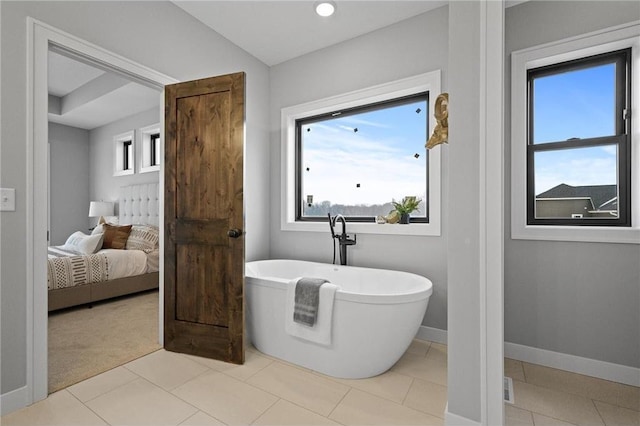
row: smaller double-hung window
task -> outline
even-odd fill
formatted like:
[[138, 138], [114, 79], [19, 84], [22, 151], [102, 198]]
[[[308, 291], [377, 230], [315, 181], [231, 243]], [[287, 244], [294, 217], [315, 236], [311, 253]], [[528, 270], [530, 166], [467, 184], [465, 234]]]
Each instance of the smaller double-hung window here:
[[376, 217], [388, 215], [393, 208], [392, 201], [400, 201], [406, 196], [420, 198], [419, 210], [411, 214], [411, 222], [429, 223], [428, 164], [428, 153], [424, 148], [428, 130], [429, 102], [428, 91], [417, 94], [347, 109], [338, 110], [296, 120], [296, 221], [327, 221], [327, 214], [341, 214], [350, 222], [374, 222]]
[[527, 225], [631, 226], [631, 122], [630, 118], [631, 90], [631, 48], [527, 70], [528, 93], [527, 164]]

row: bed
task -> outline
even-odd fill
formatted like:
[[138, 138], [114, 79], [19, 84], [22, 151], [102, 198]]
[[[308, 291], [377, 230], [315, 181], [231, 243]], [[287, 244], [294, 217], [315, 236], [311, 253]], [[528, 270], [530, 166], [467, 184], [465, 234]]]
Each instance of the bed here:
[[[120, 187], [118, 225], [107, 224], [96, 227], [91, 234], [85, 234], [79, 231], [71, 235], [63, 246], [49, 246], [48, 271], [48, 310], [52, 311], [158, 288], [159, 284], [159, 201], [158, 184], [140, 184]], [[130, 231], [124, 236], [127, 226]]]

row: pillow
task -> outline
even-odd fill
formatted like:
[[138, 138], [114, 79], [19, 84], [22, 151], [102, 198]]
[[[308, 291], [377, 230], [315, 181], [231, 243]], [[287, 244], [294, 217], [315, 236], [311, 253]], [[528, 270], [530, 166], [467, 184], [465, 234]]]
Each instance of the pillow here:
[[103, 224], [104, 233], [102, 234], [104, 237], [102, 248], [105, 249], [125, 249], [126, 243], [130, 233], [132, 225], [120, 226], [116, 226], [107, 224]]
[[69, 236], [64, 245], [62, 246], [64, 250], [74, 251], [75, 252], [86, 255], [96, 253], [102, 246], [103, 234], [87, 235], [79, 231], [77, 231]]
[[99, 224], [92, 230], [91, 235], [102, 234], [104, 233], [104, 229], [103, 224]]
[[141, 250], [147, 253], [152, 251], [158, 249], [159, 239], [159, 228], [154, 226], [146, 225], [133, 225], [125, 247], [128, 250]]

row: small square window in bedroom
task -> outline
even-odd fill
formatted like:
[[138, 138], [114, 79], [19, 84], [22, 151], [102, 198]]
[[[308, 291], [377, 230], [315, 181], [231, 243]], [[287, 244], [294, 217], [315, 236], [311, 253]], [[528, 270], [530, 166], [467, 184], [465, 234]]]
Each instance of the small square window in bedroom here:
[[631, 152], [629, 108], [630, 102], [630, 49], [628, 49], [528, 70], [527, 212], [528, 225], [631, 226]]
[[140, 129], [141, 156], [139, 172], [143, 173], [159, 171], [162, 157], [160, 125], [159, 124], [155, 124]]
[[418, 211], [411, 214], [412, 222], [429, 223], [429, 210], [425, 202], [428, 198], [428, 152], [424, 149], [428, 126], [428, 92], [413, 95], [296, 120], [296, 221], [325, 221], [328, 214], [341, 214], [350, 221], [373, 222], [376, 216], [386, 216], [393, 208], [392, 201], [399, 201], [408, 195], [422, 200]]
[[133, 174], [135, 167], [135, 144], [134, 139], [135, 131], [130, 131], [114, 137], [114, 176], [120, 176]]
[[131, 166], [130, 161], [132, 155], [132, 151], [133, 145], [131, 140], [127, 140], [129, 141], [123, 141], [122, 144], [123, 144], [122, 157], [123, 170], [130, 170]]
[[150, 166], [155, 166], [159, 165], [160, 151], [160, 133], [150, 134]]

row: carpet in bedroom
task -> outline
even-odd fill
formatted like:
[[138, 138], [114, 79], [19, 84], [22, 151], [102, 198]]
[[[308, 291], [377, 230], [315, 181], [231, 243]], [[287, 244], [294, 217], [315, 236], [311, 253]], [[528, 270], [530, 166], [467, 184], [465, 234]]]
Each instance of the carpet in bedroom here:
[[78, 307], [51, 313], [49, 317], [48, 326], [49, 338], [48, 342], [49, 394], [138, 358], [159, 349], [158, 338], [158, 290], [94, 304], [93, 308]]

